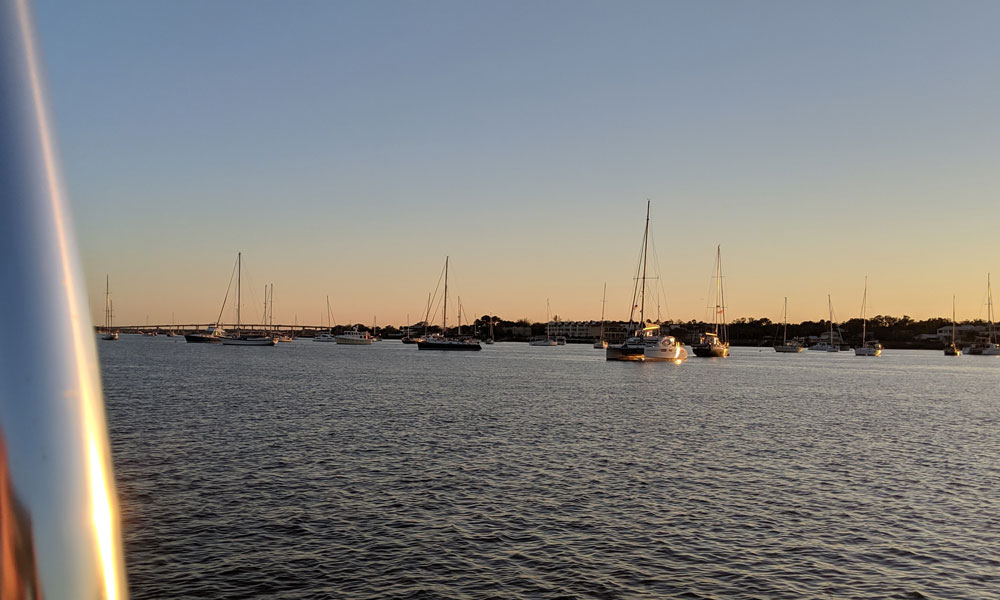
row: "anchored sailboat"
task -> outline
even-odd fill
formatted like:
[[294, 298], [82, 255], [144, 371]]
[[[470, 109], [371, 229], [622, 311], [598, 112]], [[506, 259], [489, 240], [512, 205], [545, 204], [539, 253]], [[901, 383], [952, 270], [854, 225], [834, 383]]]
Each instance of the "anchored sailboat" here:
[[112, 304], [110, 299], [109, 284], [109, 276], [106, 275], [106, 291], [105, 314], [105, 325], [100, 339], [110, 341], [118, 340], [119, 336], [118, 332], [112, 329], [113, 317]]
[[596, 349], [606, 349], [608, 346], [608, 342], [604, 338], [605, 311], [606, 301], [606, 281], [604, 287], [604, 291], [602, 299], [602, 305], [601, 326], [599, 338], [592, 346]]
[[953, 294], [953, 306], [952, 329], [951, 341], [948, 346], [945, 347], [944, 352], [945, 356], [961, 356], [962, 352], [960, 348], [958, 347], [956, 339], [956, 329], [955, 306], [955, 297]]
[[558, 341], [550, 336], [550, 325], [551, 321], [549, 300], [547, 298], [546, 305], [546, 335], [543, 337], [537, 337], [531, 338], [528, 342], [530, 346], [553, 347], [559, 345]]
[[725, 301], [721, 257], [721, 246], [717, 246], [716, 269], [715, 304], [713, 312], [713, 332], [702, 334], [698, 343], [691, 344], [694, 354], [699, 357], [729, 357], [729, 344], [725, 313]]
[[[679, 363], [687, 359], [687, 352], [683, 345], [672, 336], [660, 335], [660, 325], [646, 325], [644, 315], [646, 272], [648, 248], [650, 202], [647, 200], [647, 212], [643, 237], [641, 260], [641, 271], [637, 272], [633, 292], [632, 304], [626, 340], [620, 344], [609, 344], [606, 349], [606, 361], [667, 361]], [[635, 311], [639, 309], [639, 322], [634, 321]]]
[[965, 353], [969, 355], [1000, 355], [1000, 344], [997, 343], [997, 339], [994, 327], [994, 319], [990, 276], [988, 273], [987, 292], [987, 329], [986, 336], [965, 348]]
[[446, 261], [444, 271], [444, 303], [442, 333], [439, 335], [428, 335], [421, 341], [416, 342], [419, 350], [449, 350], [478, 351], [482, 349], [478, 340], [468, 337], [459, 336], [455, 337], [451, 337], [447, 336], [447, 309], [448, 287], [448, 273], [449, 257], [446, 257]]
[[783, 321], [783, 341], [781, 346], [777, 345], [773, 347], [776, 352], [789, 353], [795, 353], [802, 352], [803, 346], [799, 341], [795, 340], [790, 344], [787, 340], [787, 297], [784, 298]]
[[870, 356], [877, 357], [881, 355], [883, 347], [877, 340], [865, 340], [866, 334], [866, 324], [867, 280], [865, 276], [865, 287], [862, 305], [862, 317], [863, 321], [862, 334], [862, 345], [855, 349], [855, 356]]
[[326, 303], [328, 327], [328, 332], [319, 334], [314, 337], [312, 341], [321, 342], [336, 342], [336, 337], [333, 332], [332, 317], [332, 312], [330, 306], [329, 297], [327, 294], [326, 299]]
[[237, 321], [234, 335], [223, 336], [219, 339], [223, 345], [250, 346], [275, 346], [277, 342], [271, 335], [259, 335], [255, 333], [244, 333], [241, 329], [242, 325], [241, 320], [241, 252], [238, 253], [237, 268], [237, 302], [236, 307]]

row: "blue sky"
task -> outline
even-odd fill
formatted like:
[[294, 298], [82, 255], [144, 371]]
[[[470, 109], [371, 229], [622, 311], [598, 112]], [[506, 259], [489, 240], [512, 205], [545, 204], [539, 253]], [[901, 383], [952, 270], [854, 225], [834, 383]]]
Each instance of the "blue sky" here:
[[609, 317], [626, 317], [646, 198], [653, 200], [652, 227], [671, 319], [705, 318], [715, 245], [722, 244], [731, 315], [780, 317], [782, 297], [788, 296], [791, 320], [824, 318], [828, 292], [840, 317], [857, 316], [865, 274], [869, 276], [871, 311], [925, 318], [949, 313], [952, 293], [957, 293], [960, 317], [982, 317], [986, 272], [1000, 272], [991, 224], [997, 222], [1000, 83], [994, 66], [1000, 53], [997, 3], [865, 2], [191, 2], [71, 4], [36, 2], [36, 14], [66, 179], [95, 311], [100, 315], [105, 272], [111, 276], [119, 322], [214, 320], [236, 252], [242, 249], [256, 287], [275, 282], [276, 319], [318, 321], [329, 293], [339, 322], [397, 322], [420, 313], [446, 254], [453, 257], [455, 288], [471, 312], [543, 319], [546, 299], [563, 319], [599, 317], [601, 286], [607, 280]]

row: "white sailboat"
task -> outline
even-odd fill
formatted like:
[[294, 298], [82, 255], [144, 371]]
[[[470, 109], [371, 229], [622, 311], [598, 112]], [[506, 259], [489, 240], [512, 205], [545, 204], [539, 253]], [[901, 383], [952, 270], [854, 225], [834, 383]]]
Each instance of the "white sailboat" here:
[[444, 301], [442, 331], [441, 335], [428, 335], [421, 341], [417, 342], [418, 349], [423, 350], [475, 351], [482, 350], [479, 340], [468, 337], [461, 336], [451, 337], [447, 335], [447, 310], [448, 288], [448, 275], [449, 257], [446, 257], [444, 272]]
[[101, 339], [107, 341], [113, 341], [118, 340], [119, 336], [118, 332], [113, 330], [113, 317], [112, 304], [110, 299], [109, 284], [109, 276], [106, 275], [106, 291], [105, 314], [105, 321], [103, 330], [101, 334]]
[[863, 324], [862, 331], [861, 346], [855, 349], [855, 356], [869, 356], [876, 357], [881, 356], [883, 346], [876, 340], [865, 340], [866, 334], [866, 324], [867, 280], [865, 276], [865, 286], [862, 305], [862, 314]]
[[319, 334], [314, 337], [312, 341], [319, 342], [336, 342], [336, 337], [333, 332], [332, 317], [332, 312], [330, 306], [329, 297], [327, 294], [326, 298], [326, 302], [328, 326], [328, 332]]
[[484, 344], [491, 345], [495, 343], [494, 336], [494, 315], [490, 314], [489, 317], [489, 331], [488, 338], [484, 340]]
[[945, 347], [944, 352], [945, 356], [961, 356], [962, 350], [958, 347], [956, 337], [956, 328], [955, 305], [955, 297], [953, 294], [953, 306], [952, 329], [951, 341], [948, 346]]
[[994, 327], [994, 321], [990, 274], [988, 274], [987, 289], [987, 335], [964, 349], [965, 353], [969, 355], [1000, 355], [1000, 344], [997, 343], [997, 338]]
[[695, 356], [702, 357], [729, 357], [729, 344], [725, 313], [725, 301], [721, 257], [721, 245], [717, 246], [715, 304], [713, 312], [713, 332], [702, 334], [698, 342], [691, 344]]
[[773, 349], [777, 352], [786, 353], [801, 353], [804, 348], [802, 344], [796, 340], [791, 343], [788, 342], [787, 337], [787, 297], [784, 298], [783, 319], [783, 341], [781, 345], [775, 345]]
[[[644, 315], [646, 273], [648, 248], [650, 201], [647, 201], [647, 212], [643, 237], [641, 260], [641, 271], [637, 272], [630, 313], [629, 327], [626, 340], [620, 344], [609, 344], [606, 349], [606, 361], [648, 361], [680, 363], [687, 359], [687, 352], [683, 345], [672, 336], [661, 336], [659, 325], [646, 325]], [[635, 311], [639, 309], [639, 322], [634, 321]]]
[[609, 343], [604, 338], [605, 313], [606, 301], [606, 281], [604, 287], [604, 291], [602, 299], [601, 329], [600, 330], [599, 339], [595, 341], [593, 347], [596, 349], [606, 349]]
[[547, 347], [554, 347], [559, 345], [557, 339], [551, 337], [550, 334], [549, 325], [551, 321], [549, 300], [547, 298], [546, 309], [546, 335], [543, 337], [533, 337], [528, 342], [530, 346]]
[[840, 350], [839, 345], [834, 341], [833, 328], [833, 322], [832, 301], [830, 296], [828, 293], [829, 323], [829, 331], [827, 341], [819, 343], [809, 347], [808, 349], [814, 351], [839, 352]]
[[241, 252], [238, 253], [237, 268], [237, 303], [236, 307], [237, 321], [233, 335], [223, 336], [219, 339], [223, 345], [242, 346], [275, 346], [277, 342], [271, 335], [260, 335], [256, 333], [244, 333], [241, 329], [242, 325], [241, 320]]

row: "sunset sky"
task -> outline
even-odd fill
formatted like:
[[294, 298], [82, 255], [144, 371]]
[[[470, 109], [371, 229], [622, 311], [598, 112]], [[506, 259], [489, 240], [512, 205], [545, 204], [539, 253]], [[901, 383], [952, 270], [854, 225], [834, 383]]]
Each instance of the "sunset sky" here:
[[826, 318], [829, 293], [839, 320], [859, 316], [865, 275], [869, 282], [869, 313], [924, 318], [949, 314], [956, 293], [959, 318], [984, 318], [987, 272], [999, 279], [1000, 167], [1000, 2], [732, 2], [204, 1], [70, 3], [41, 0], [34, 3], [52, 110], [95, 321], [102, 322], [105, 276], [109, 273], [118, 324], [211, 322], [219, 311], [237, 251], [243, 251], [249, 281], [243, 310], [257, 316], [265, 282], [275, 285], [275, 321], [319, 323], [328, 294], [338, 323], [418, 321], [447, 254], [451, 256], [452, 303], [459, 295], [469, 314], [545, 320], [546, 300], [562, 319], [599, 319], [605, 281], [608, 319], [627, 318], [647, 199], [652, 201], [651, 233], [664, 290], [660, 316], [674, 320], [707, 319], [716, 244], [721, 244], [730, 317], [781, 317], [782, 298], [788, 296], [789, 321]]

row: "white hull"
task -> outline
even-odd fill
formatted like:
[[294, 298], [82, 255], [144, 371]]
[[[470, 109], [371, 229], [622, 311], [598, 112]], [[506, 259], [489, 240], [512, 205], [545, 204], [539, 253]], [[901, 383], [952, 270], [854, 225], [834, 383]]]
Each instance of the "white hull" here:
[[320, 334], [313, 338], [313, 341], [318, 342], [336, 342], [336, 336], [329, 334]]
[[855, 348], [855, 356], [869, 356], [876, 357], [881, 356], [881, 349], [876, 349], [868, 347], [861, 348]]
[[687, 351], [683, 344], [676, 342], [674, 338], [670, 337], [665, 337], [654, 345], [647, 345], [644, 350], [643, 361], [654, 361], [679, 363], [685, 361], [688, 357]]

